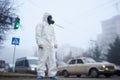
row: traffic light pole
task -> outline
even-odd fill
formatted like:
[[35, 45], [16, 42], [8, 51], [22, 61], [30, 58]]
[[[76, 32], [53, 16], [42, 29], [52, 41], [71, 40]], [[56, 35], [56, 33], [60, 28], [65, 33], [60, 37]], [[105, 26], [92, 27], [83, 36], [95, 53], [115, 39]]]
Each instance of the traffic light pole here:
[[15, 57], [16, 45], [14, 45], [14, 49], [13, 58], [13, 72], [15, 72]]

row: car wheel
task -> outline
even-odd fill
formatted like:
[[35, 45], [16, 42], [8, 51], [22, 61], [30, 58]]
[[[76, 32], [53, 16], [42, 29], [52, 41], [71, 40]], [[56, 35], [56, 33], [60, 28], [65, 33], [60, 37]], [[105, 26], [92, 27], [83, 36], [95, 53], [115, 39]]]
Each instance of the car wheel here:
[[78, 75], [77, 76], [77, 77], [81, 77], [81, 74], [80, 74]]
[[119, 74], [116, 75], [120, 76], [120, 72]]
[[117, 75], [120, 76], [120, 74]]
[[107, 78], [111, 77], [111, 74], [105, 74], [104, 76]]
[[96, 78], [99, 77], [99, 73], [97, 69], [91, 69], [90, 71], [90, 75], [92, 78]]
[[62, 71], [64, 72], [62, 73], [64, 77], [69, 77], [69, 75], [68, 71], [64, 70], [66, 71]]

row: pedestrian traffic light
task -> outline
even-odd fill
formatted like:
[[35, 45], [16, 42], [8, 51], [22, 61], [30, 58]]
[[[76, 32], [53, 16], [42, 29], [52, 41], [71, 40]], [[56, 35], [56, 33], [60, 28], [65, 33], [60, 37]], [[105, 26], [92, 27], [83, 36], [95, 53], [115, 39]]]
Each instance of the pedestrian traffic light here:
[[18, 29], [20, 26], [20, 18], [17, 17], [15, 18], [14, 29]]

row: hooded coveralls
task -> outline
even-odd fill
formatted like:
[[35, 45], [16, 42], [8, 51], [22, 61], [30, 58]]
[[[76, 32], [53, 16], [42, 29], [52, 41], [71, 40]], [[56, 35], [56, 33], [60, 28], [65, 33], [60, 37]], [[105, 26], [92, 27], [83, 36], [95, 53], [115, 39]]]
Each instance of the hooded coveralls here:
[[45, 74], [46, 66], [45, 66], [47, 62], [48, 72], [48, 76], [51, 77], [56, 75], [57, 70], [56, 65], [55, 50], [54, 46], [56, 43], [56, 39], [53, 26], [49, 25], [47, 21], [47, 17], [51, 14], [46, 14], [48, 13], [44, 14], [42, 23], [37, 25], [36, 28], [36, 42], [38, 46], [41, 45], [43, 46], [43, 49], [38, 48], [40, 49], [38, 49], [39, 63], [37, 71], [38, 71], [37, 74], [38, 72], [38, 76], [43, 76], [44, 78]]

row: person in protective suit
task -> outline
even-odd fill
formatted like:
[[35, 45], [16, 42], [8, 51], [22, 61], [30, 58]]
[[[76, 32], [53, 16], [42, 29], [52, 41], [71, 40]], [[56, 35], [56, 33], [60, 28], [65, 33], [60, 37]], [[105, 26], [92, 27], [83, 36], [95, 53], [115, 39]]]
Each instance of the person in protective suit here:
[[37, 72], [37, 76], [38, 80], [43, 80], [44, 76], [45, 77], [46, 64], [47, 62], [48, 72], [48, 76], [49, 76], [51, 80], [57, 80], [57, 76], [56, 75], [57, 71], [56, 62], [55, 52], [55, 48], [57, 48], [57, 46], [55, 34], [54, 29], [52, 25], [55, 23], [52, 19], [52, 16], [50, 14], [46, 13], [45, 13], [43, 17], [43, 19], [42, 23], [37, 25], [36, 28], [36, 42], [38, 46], [38, 50], [39, 62]]

